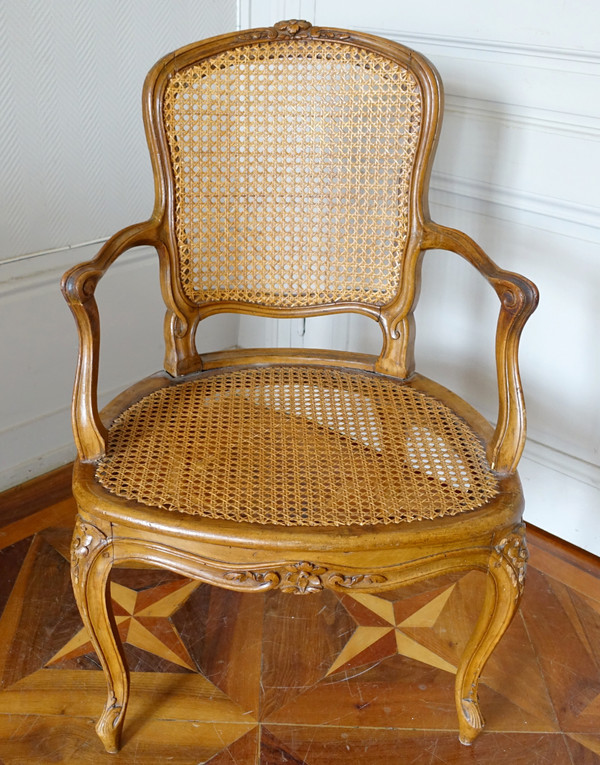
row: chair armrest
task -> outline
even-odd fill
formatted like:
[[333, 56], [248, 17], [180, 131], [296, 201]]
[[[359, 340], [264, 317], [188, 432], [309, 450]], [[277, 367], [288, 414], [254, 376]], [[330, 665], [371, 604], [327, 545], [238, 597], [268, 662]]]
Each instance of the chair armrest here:
[[65, 273], [61, 282], [61, 289], [76, 321], [79, 338], [79, 351], [72, 402], [72, 423], [75, 440], [80, 459], [86, 462], [95, 461], [105, 453], [107, 432], [99, 416], [97, 401], [97, 389], [100, 337], [100, 325], [98, 309], [94, 294], [98, 283], [107, 270], [120, 254], [133, 247], [141, 245], [157, 245], [159, 241], [158, 228], [153, 220], [133, 225], [121, 230], [108, 240], [92, 260], [75, 266]]
[[496, 360], [499, 396], [498, 420], [493, 437], [488, 447], [488, 459], [493, 469], [502, 474], [514, 472], [523, 451], [526, 435], [526, 415], [518, 362], [518, 349], [521, 332], [526, 322], [537, 306], [538, 300], [537, 286], [523, 276], [500, 269], [472, 239], [462, 232], [430, 222], [425, 227], [422, 249], [444, 249], [454, 252], [467, 260], [486, 278], [498, 295], [501, 305], [496, 334]]

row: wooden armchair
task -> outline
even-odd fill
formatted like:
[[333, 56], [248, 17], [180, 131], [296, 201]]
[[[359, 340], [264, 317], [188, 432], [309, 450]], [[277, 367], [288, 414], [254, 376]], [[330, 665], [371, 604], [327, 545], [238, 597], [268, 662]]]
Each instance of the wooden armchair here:
[[[183, 48], [157, 62], [144, 84], [144, 117], [155, 179], [156, 201], [152, 218], [113, 235], [93, 260], [69, 270], [61, 286], [79, 327], [80, 347], [73, 402], [73, 425], [79, 456], [74, 469], [74, 492], [79, 509], [72, 550], [72, 578], [78, 605], [106, 674], [109, 697], [96, 729], [108, 752], [117, 752], [128, 698], [128, 674], [106, 587], [112, 565], [141, 561], [222, 587], [244, 591], [278, 590], [304, 595], [321, 590], [378, 592], [446, 573], [478, 569], [487, 572], [487, 593], [482, 613], [458, 667], [455, 697], [462, 743], [471, 743], [483, 725], [476, 691], [481, 670], [514, 615], [523, 587], [527, 555], [522, 517], [523, 499], [516, 468], [525, 441], [525, 413], [517, 361], [519, 334], [537, 302], [536, 286], [523, 277], [499, 269], [467, 235], [432, 222], [428, 213], [427, 186], [442, 113], [442, 89], [436, 72], [423, 56], [398, 44], [366, 34], [287, 21], [270, 28], [230, 33]], [[501, 301], [496, 340], [499, 408], [495, 429], [458, 396], [413, 371], [413, 318], [423, 251], [446, 248], [469, 260], [490, 283]], [[100, 278], [122, 252], [137, 245], [154, 245], [160, 260], [161, 286], [166, 305], [164, 370], [136, 384], [98, 414], [96, 394], [100, 331], [94, 291]], [[231, 350], [198, 355], [194, 340], [200, 320], [219, 312], [236, 312], [273, 317], [303, 317], [351, 311], [371, 317], [383, 330], [380, 355], [296, 349]]]

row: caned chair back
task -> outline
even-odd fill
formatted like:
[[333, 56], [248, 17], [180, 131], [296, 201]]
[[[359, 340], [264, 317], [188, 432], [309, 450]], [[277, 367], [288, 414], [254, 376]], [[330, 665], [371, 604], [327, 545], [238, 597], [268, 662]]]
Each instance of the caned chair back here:
[[158, 202], [170, 223], [170, 244], [180, 297], [190, 306], [253, 304], [275, 314], [280, 309], [298, 310], [329, 305], [376, 308], [397, 301], [403, 283], [406, 255], [439, 113], [439, 93], [435, 73], [423, 58], [403, 47], [365, 35], [338, 34], [317, 28], [293, 30], [285, 27], [263, 35], [227, 35], [218, 46], [200, 43], [163, 60], [148, 77], [152, 104], [146, 115], [156, 142], [166, 144], [167, 152], [157, 171], [168, 194]]

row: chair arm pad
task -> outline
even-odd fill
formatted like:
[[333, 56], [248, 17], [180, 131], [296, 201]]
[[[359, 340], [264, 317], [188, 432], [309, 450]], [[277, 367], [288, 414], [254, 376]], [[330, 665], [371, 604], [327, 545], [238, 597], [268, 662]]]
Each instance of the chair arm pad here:
[[93, 296], [97, 284], [107, 270], [117, 257], [127, 250], [140, 245], [156, 245], [160, 242], [156, 224], [152, 221], [135, 224], [121, 230], [111, 237], [103, 246], [95, 257], [90, 261], [76, 265], [67, 271], [62, 278], [61, 287], [64, 296], [69, 304], [78, 303], [83, 304]]
[[501, 305], [496, 334], [496, 360], [499, 396], [498, 419], [494, 435], [488, 447], [488, 458], [492, 467], [498, 472], [504, 474], [514, 472], [524, 448], [526, 433], [526, 416], [518, 363], [518, 349], [521, 332], [526, 322], [537, 306], [539, 297], [537, 287], [531, 281], [520, 275], [500, 269], [472, 239], [462, 232], [430, 222], [426, 226], [423, 238], [422, 249], [444, 249], [454, 252], [467, 260], [483, 275], [496, 291]]
[[123, 229], [108, 240], [94, 259], [71, 268], [63, 277], [61, 284], [62, 292], [70, 307], [76, 322], [79, 338], [79, 351], [72, 402], [72, 424], [74, 436], [80, 459], [86, 462], [95, 461], [105, 453], [107, 432], [100, 418], [97, 403], [97, 389], [100, 337], [100, 324], [98, 310], [94, 294], [98, 282], [115, 259], [126, 250], [139, 245], [159, 245], [158, 227], [153, 220]]

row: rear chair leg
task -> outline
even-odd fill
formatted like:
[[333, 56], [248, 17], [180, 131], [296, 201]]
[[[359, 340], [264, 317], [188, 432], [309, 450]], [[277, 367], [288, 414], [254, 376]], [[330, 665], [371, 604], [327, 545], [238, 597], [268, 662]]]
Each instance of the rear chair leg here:
[[102, 531], [78, 516], [74, 532], [71, 553], [71, 571], [73, 587], [80, 614], [89, 634], [91, 641], [103, 667], [108, 687], [108, 698], [103, 712], [96, 726], [96, 730], [107, 751], [114, 754], [119, 750], [121, 734], [129, 693], [129, 675], [124, 656], [122, 645], [114, 619], [108, 585], [108, 580], [113, 560], [112, 543]]
[[486, 594], [482, 611], [474, 630], [459, 663], [455, 686], [455, 697], [459, 720], [459, 740], [466, 745], [470, 745], [483, 728], [484, 722], [480, 709], [478, 695], [478, 686], [481, 672], [492, 652], [508, 627], [518, 607], [522, 593], [528, 553], [525, 538], [525, 526], [521, 524], [500, 537], [492, 549], [488, 567]]

